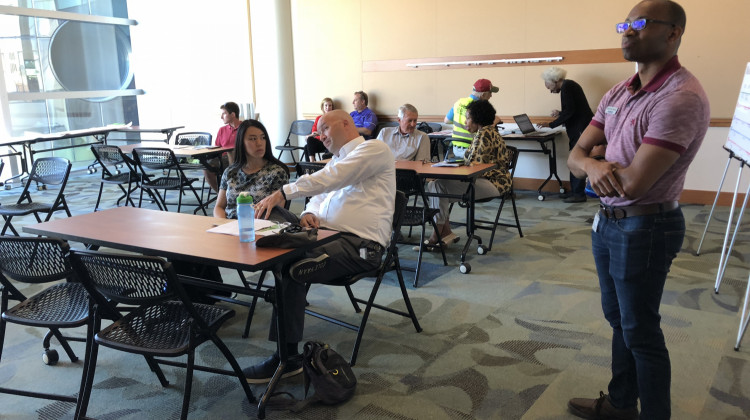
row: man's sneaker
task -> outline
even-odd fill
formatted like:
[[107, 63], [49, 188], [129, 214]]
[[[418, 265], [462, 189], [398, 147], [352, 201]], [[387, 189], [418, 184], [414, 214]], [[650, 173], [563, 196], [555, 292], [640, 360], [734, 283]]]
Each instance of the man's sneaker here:
[[[274, 353], [271, 357], [260, 363], [242, 370], [248, 383], [255, 384], [269, 383], [279, 365], [280, 359], [277, 353]], [[281, 377], [282, 379], [302, 373], [302, 363], [300, 354], [289, 357]]]
[[314, 258], [305, 258], [294, 263], [290, 266], [289, 271], [291, 278], [297, 282], [302, 283], [306, 283], [327, 266], [329, 257], [326, 253]]
[[569, 411], [573, 414], [584, 419], [609, 420], [637, 420], [639, 416], [638, 410], [634, 407], [630, 408], [622, 409], [617, 408], [612, 405], [607, 395], [600, 391], [600, 397], [595, 399], [579, 398], [573, 398], [568, 403]]

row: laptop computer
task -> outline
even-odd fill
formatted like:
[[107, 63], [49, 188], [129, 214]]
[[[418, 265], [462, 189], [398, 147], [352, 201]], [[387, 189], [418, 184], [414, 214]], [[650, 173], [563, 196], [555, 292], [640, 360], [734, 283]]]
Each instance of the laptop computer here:
[[544, 136], [549, 133], [539, 131], [535, 128], [527, 114], [522, 114], [513, 116], [513, 117], [520, 130], [523, 135], [527, 137], [540, 136]]

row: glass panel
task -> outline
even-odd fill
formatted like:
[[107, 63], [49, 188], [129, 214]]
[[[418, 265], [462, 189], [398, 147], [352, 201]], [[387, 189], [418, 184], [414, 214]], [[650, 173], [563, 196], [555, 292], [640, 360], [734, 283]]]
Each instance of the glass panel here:
[[[0, 54], [7, 92], [14, 93], [134, 89], [135, 83], [130, 64], [130, 28], [122, 25], [109, 25], [9, 15], [0, 15]], [[11, 136], [22, 136], [28, 133], [51, 133], [102, 126], [113, 123], [138, 123], [137, 101], [134, 96], [122, 97], [74, 99], [50, 99], [34, 101], [14, 101], [9, 103]], [[127, 18], [127, 2], [123, 0], [0, 0], [0, 5], [62, 11], [75, 13]], [[74, 166], [88, 165], [93, 158], [87, 146], [41, 153], [37, 156], [52, 155], [66, 157], [74, 162]], [[91, 142], [90, 138], [62, 140], [37, 144], [34, 149], [56, 148]]]
[[[20, 136], [32, 134], [44, 134], [96, 127], [114, 123], [124, 123], [131, 122], [138, 125], [136, 96], [131, 96], [113, 98], [105, 102], [95, 102], [79, 99], [63, 99], [25, 102], [17, 101], [10, 104], [11, 117], [14, 123], [14, 129], [13, 136]], [[74, 168], [82, 168], [88, 165], [94, 159], [88, 147], [78, 147], [35, 154], [35, 157], [52, 156], [64, 157], [74, 162]], [[35, 150], [57, 148], [92, 142], [92, 137], [84, 137], [37, 143], [33, 146]], [[44, 125], [48, 120], [50, 125]]]

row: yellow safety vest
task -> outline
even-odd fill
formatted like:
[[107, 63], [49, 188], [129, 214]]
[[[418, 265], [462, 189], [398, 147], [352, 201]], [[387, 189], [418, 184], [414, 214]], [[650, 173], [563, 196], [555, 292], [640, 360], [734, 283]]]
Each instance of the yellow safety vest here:
[[466, 124], [466, 109], [469, 104], [475, 100], [473, 97], [465, 97], [467, 98], [462, 98], [455, 102], [453, 109], [453, 122], [452, 145], [469, 149], [470, 147], [474, 136], [468, 131]]

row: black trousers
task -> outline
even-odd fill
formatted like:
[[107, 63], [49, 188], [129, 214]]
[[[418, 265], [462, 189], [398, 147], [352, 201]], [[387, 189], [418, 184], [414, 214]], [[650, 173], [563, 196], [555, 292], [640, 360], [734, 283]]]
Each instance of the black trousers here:
[[[343, 232], [340, 238], [315, 248], [307, 252], [303, 258], [315, 258], [324, 253], [329, 255], [327, 266], [312, 279], [311, 283], [329, 282], [339, 280], [344, 284], [345, 277], [375, 269], [380, 265], [384, 251], [381, 245], [376, 242]], [[306, 285], [293, 281], [289, 275], [288, 265], [282, 269], [283, 304], [284, 310], [286, 342], [291, 343], [299, 343], [303, 338], [306, 296]], [[276, 326], [277, 316], [276, 309], [274, 309], [269, 334], [269, 340], [276, 341]]]
[[313, 136], [309, 136], [306, 140], [306, 145], [305, 147], [308, 158], [308, 162], [316, 153], [323, 153], [327, 151], [326, 147], [323, 144], [321, 140]]

